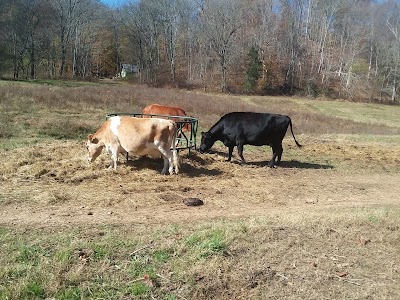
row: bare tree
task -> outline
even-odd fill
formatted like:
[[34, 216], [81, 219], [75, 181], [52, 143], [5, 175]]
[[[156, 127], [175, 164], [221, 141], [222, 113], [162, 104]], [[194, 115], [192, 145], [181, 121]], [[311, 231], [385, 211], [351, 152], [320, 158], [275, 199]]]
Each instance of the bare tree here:
[[388, 74], [389, 80], [390, 85], [391, 83], [391, 100], [394, 101], [396, 100], [397, 91], [400, 78], [400, 11], [399, 13], [400, 7], [397, 3], [393, 3], [394, 7], [391, 14], [387, 17], [386, 24], [388, 29], [392, 35], [392, 40], [391, 38], [390, 43], [388, 46], [388, 52], [391, 62]]
[[26, 21], [27, 17], [27, 13], [24, 9], [23, 4], [19, 1], [7, 1], [1, 4], [5, 10], [4, 18], [6, 19], [3, 35], [6, 41], [7, 46], [7, 50], [10, 55], [12, 59], [13, 78], [18, 78], [20, 75], [20, 71], [25, 72], [24, 58], [28, 53], [28, 48], [30, 36], [29, 27]]
[[138, 62], [140, 75], [142, 81], [156, 82], [156, 70], [160, 62], [160, 48], [161, 14], [158, 1], [154, 0], [142, 1], [138, 4], [131, 4], [126, 7], [124, 11], [124, 23], [126, 27], [126, 31], [130, 38], [130, 42], [132, 47], [131, 51], [136, 52], [135, 56]]
[[201, 14], [202, 16], [201, 29], [208, 41], [210, 48], [217, 54], [221, 73], [221, 91], [225, 92], [227, 88], [227, 71], [233, 52], [235, 44], [235, 36], [238, 30], [243, 24], [242, 12], [243, 10], [242, 2], [238, 0], [208, 0], [203, 5]]
[[267, 60], [266, 56], [273, 53], [272, 45], [276, 44], [277, 40], [275, 35], [277, 28], [276, 16], [274, 12], [273, 0], [260, 0], [256, 2], [252, 12], [254, 15], [251, 20], [253, 29], [252, 33], [253, 33], [252, 39], [254, 40], [249, 43], [254, 44], [256, 48], [261, 50], [261, 55], [262, 71], [261, 75], [264, 81], [265, 81], [267, 75], [271, 71], [267, 65]]
[[341, 78], [341, 87], [346, 92], [349, 97], [354, 97], [360, 90], [366, 90], [367, 86], [364, 82], [368, 82], [369, 67], [370, 53], [369, 55], [370, 45], [370, 41], [371, 25], [373, 21], [368, 18], [373, 10], [373, 7], [364, 2], [362, 6], [358, 3], [349, 1], [347, 4], [343, 3], [342, 9], [336, 14], [335, 34], [336, 42], [331, 47], [331, 52], [337, 49], [338, 54], [335, 60], [327, 70], [332, 72], [326, 74], [326, 78], [332, 73]]
[[[88, 76], [90, 73], [90, 69], [93, 58], [93, 49], [96, 39], [107, 39], [103, 32], [108, 30], [113, 32], [112, 36], [108, 38], [111, 44], [112, 42], [117, 49], [118, 45], [118, 34], [119, 30], [116, 30], [117, 25], [111, 13], [110, 14], [102, 7], [94, 2], [87, 2], [85, 10], [80, 11], [85, 17], [78, 20], [76, 23], [71, 41], [73, 42], [72, 61], [72, 72], [73, 76]], [[119, 62], [118, 54], [115, 60]]]
[[177, 45], [178, 32], [180, 25], [181, 15], [179, 10], [181, 5], [182, 5], [182, 1], [174, 0], [170, 0], [166, 1], [160, 1], [161, 24], [160, 24], [163, 30], [165, 45], [166, 54], [169, 62], [172, 81], [175, 81], [176, 77], [176, 67]]
[[55, 13], [55, 17], [58, 24], [59, 29], [59, 33], [61, 52], [60, 60], [61, 60], [60, 66], [60, 70], [59, 75], [63, 78], [65, 75], [66, 64], [67, 56], [67, 50], [72, 38], [73, 38], [76, 33], [76, 28], [80, 26], [81, 22], [86, 19], [89, 12], [92, 7], [90, 5], [92, 0], [51, 0], [50, 2], [53, 8]]

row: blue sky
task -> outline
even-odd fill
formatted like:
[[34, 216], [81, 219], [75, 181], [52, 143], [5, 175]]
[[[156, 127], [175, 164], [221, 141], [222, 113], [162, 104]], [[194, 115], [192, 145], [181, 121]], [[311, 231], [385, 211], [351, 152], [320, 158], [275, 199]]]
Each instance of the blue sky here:
[[113, 8], [121, 6], [126, 3], [131, 1], [129, 0], [100, 0], [100, 1], [108, 6]]

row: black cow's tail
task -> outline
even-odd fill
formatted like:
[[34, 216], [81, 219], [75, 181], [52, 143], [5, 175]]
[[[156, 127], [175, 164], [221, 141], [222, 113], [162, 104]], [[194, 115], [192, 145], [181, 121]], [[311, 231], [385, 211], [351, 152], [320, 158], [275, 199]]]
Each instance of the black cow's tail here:
[[297, 141], [293, 132], [292, 126], [292, 122], [290, 118], [289, 119], [289, 123], [291, 132], [293, 137], [296, 144], [299, 148], [303, 146]]

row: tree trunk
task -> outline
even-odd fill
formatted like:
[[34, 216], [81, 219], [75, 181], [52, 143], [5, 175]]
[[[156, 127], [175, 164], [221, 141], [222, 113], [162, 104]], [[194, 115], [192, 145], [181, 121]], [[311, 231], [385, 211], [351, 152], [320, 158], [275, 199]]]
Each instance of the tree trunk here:
[[61, 59], [60, 72], [60, 76], [61, 78], [64, 77], [65, 72], [66, 56], [67, 49], [66, 48], [66, 44], [64, 30], [63, 28], [61, 31]]
[[221, 92], [225, 93], [227, 89], [226, 81], [227, 71], [226, 60], [225, 55], [226, 54], [222, 53], [220, 55], [221, 76]]
[[394, 69], [393, 83], [392, 90], [392, 94], [391, 98], [392, 102], [396, 101], [396, 80], [397, 68], [397, 64]]
[[35, 51], [34, 38], [32, 34], [31, 39], [30, 60], [30, 75], [31, 79], [34, 79], [35, 77], [35, 63], [36, 65], [35, 56]]
[[18, 78], [18, 66], [17, 57], [17, 53], [16, 46], [17, 48], [16, 41], [16, 35], [14, 32], [13, 37], [13, 70], [13, 77], [14, 79]]

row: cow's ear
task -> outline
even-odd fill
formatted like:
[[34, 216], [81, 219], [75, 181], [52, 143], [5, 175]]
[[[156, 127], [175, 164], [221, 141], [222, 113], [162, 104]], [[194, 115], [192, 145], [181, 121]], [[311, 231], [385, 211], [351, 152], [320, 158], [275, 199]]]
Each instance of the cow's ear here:
[[201, 136], [204, 137], [205, 136], [205, 132], [201, 132]]
[[94, 134], [89, 134], [88, 136], [88, 140], [92, 143], [96, 144], [100, 141], [98, 139], [94, 137]]

